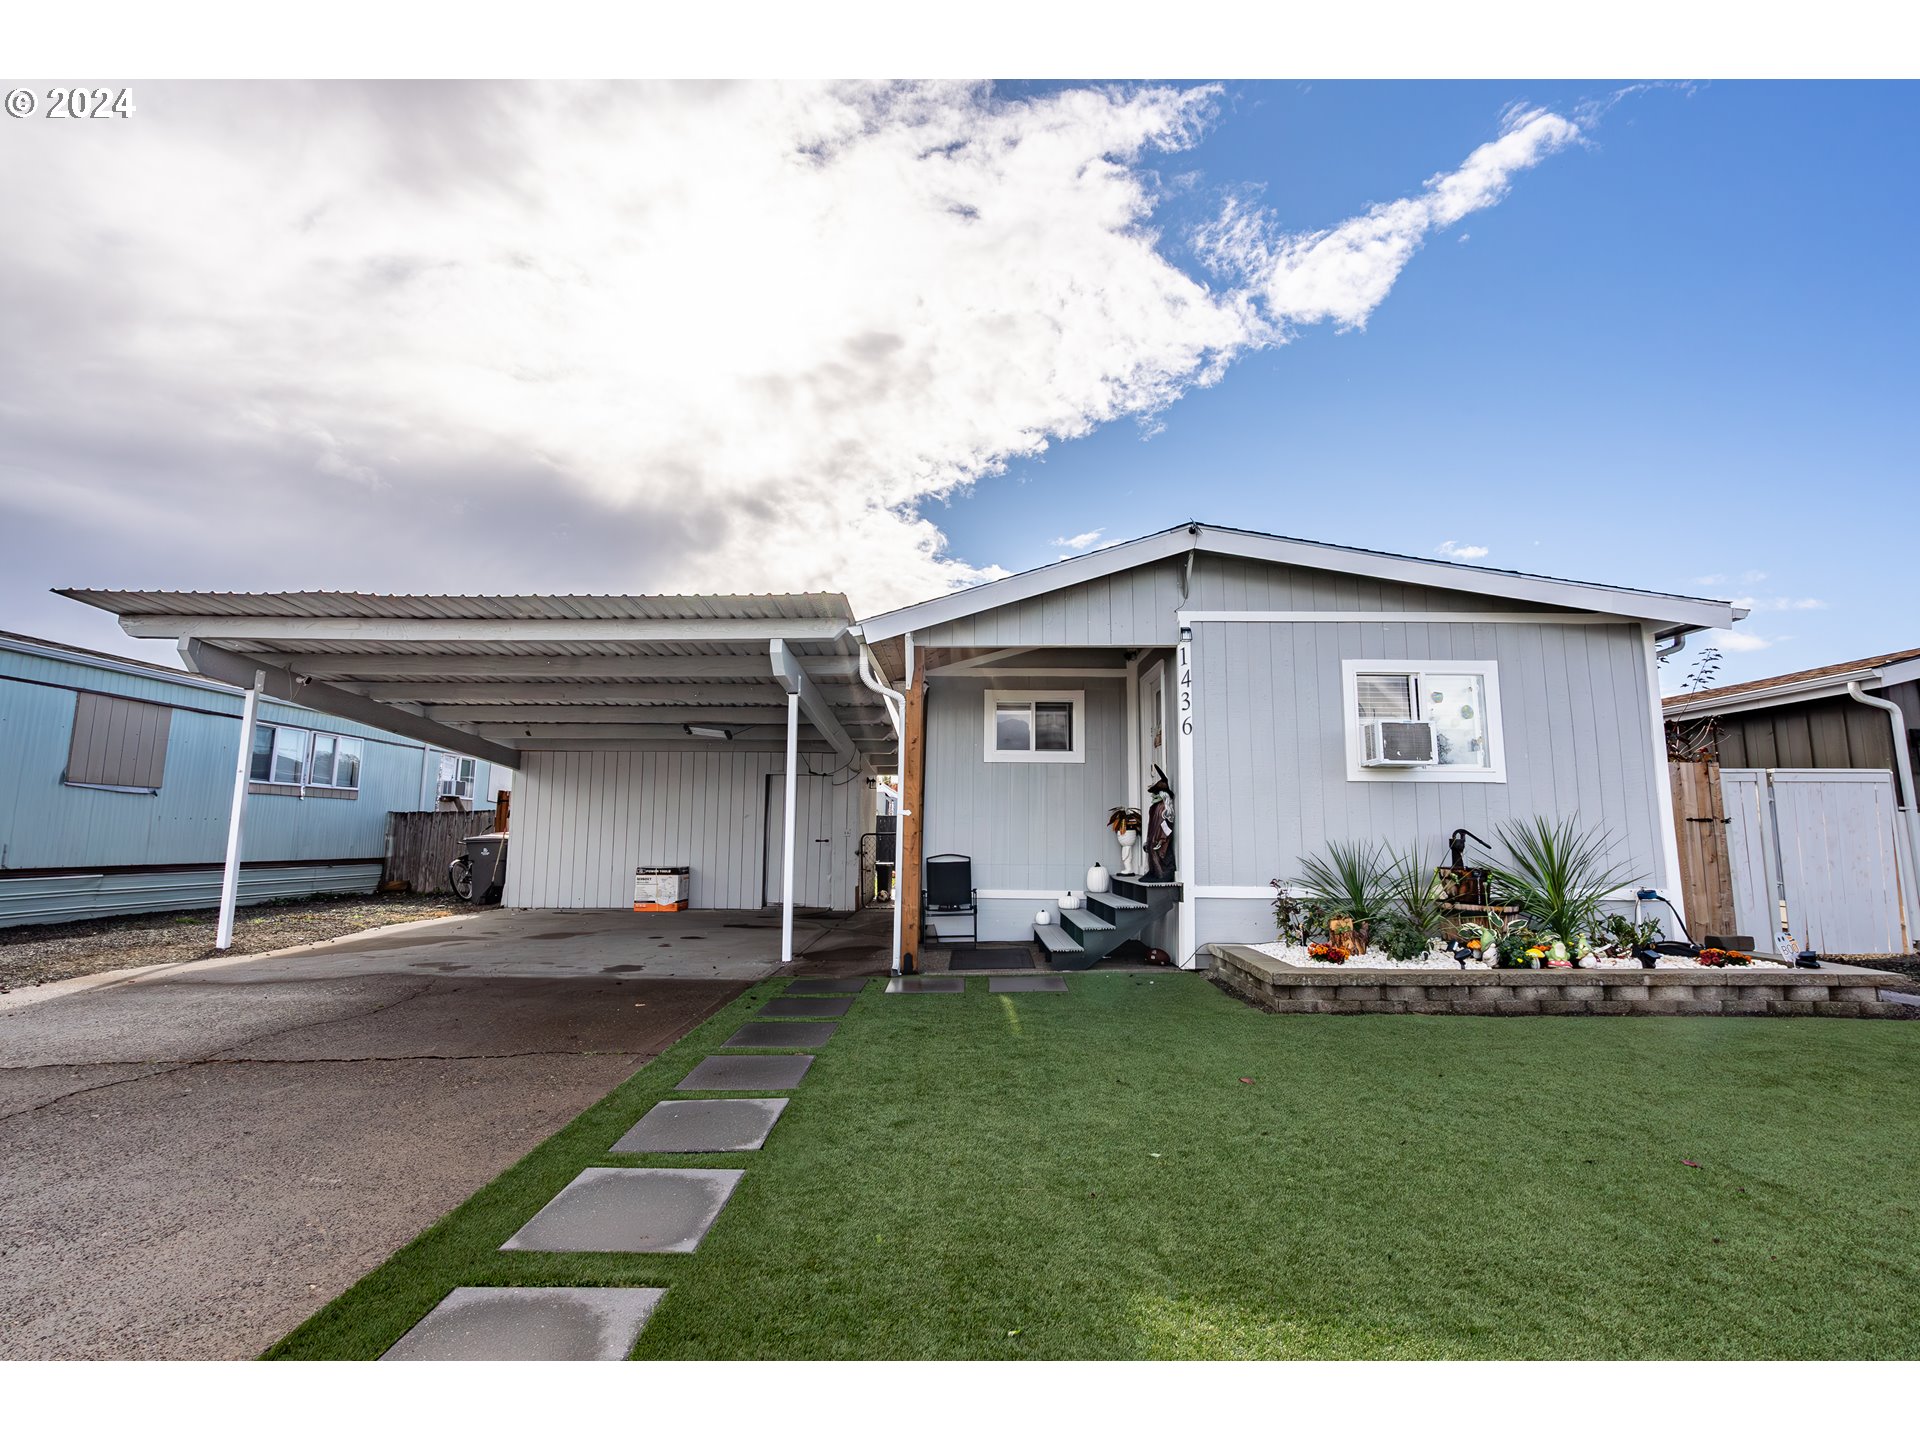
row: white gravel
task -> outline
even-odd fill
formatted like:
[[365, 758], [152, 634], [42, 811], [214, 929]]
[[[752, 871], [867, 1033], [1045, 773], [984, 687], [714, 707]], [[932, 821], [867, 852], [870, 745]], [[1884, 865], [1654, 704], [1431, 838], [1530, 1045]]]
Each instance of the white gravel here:
[[[1483, 961], [1469, 961], [1463, 968], [1450, 956], [1427, 955], [1411, 960], [1397, 960], [1376, 949], [1369, 949], [1365, 954], [1339, 962], [1312, 958], [1305, 947], [1269, 942], [1251, 946], [1257, 952], [1286, 964], [1306, 968], [1354, 968], [1431, 971], [1468, 970], [1487, 970], [1495, 967]], [[1787, 964], [1755, 955], [1751, 967], [1705, 967], [1689, 957], [1662, 956], [1654, 968], [1662, 970], [1705, 970], [1757, 968], [1789, 969]], [[1588, 957], [1576, 969], [1639, 970], [1642, 963], [1631, 957]]]

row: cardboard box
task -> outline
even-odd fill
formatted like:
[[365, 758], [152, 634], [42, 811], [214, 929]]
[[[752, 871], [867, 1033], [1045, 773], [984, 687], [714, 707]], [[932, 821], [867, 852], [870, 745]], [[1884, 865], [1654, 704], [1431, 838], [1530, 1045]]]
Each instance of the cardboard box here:
[[642, 867], [635, 870], [633, 899], [635, 910], [682, 910], [687, 908], [690, 896], [690, 867]]

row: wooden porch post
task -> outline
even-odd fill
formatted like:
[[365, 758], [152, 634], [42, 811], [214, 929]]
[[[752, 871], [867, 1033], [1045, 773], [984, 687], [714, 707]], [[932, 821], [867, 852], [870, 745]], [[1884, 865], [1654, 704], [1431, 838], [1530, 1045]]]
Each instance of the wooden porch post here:
[[923, 892], [921, 880], [923, 852], [922, 810], [924, 790], [925, 666], [916, 655], [911, 635], [906, 638], [906, 678], [902, 686], [905, 698], [904, 727], [901, 755], [900, 831], [901, 847], [899, 873], [895, 876], [896, 902], [900, 907], [902, 959], [902, 973], [911, 974], [919, 970], [917, 958], [923, 920]]

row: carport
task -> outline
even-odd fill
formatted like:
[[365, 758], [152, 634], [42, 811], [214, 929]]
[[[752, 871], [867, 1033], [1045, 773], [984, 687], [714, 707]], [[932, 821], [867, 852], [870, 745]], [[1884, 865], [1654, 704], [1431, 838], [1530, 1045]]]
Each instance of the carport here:
[[695, 908], [751, 909], [780, 890], [783, 961], [791, 961], [797, 884], [849, 898], [848, 866], [857, 880], [858, 823], [873, 814], [874, 785], [896, 766], [902, 707], [859, 634], [845, 596], [827, 593], [720, 596], [396, 596], [333, 592], [234, 593], [64, 589], [58, 593], [114, 613], [130, 636], [174, 640], [188, 669], [243, 688], [247, 698], [235, 772], [220, 926], [221, 949], [229, 943], [248, 796], [265, 788], [250, 779], [255, 705], [263, 694], [508, 766], [520, 774], [505, 904], [517, 908], [628, 909], [633, 868], [689, 863]]

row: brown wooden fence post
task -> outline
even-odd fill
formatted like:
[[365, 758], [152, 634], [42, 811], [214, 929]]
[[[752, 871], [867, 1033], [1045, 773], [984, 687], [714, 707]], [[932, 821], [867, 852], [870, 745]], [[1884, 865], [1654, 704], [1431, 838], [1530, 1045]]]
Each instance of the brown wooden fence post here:
[[1668, 762], [1673, 791], [1683, 901], [1690, 929], [1696, 941], [1706, 934], [1730, 934], [1736, 922], [1725, 809], [1718, 762], [1706, 759]]

